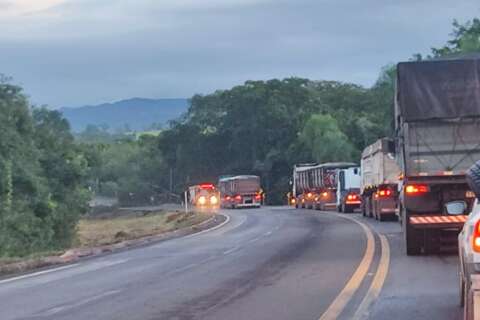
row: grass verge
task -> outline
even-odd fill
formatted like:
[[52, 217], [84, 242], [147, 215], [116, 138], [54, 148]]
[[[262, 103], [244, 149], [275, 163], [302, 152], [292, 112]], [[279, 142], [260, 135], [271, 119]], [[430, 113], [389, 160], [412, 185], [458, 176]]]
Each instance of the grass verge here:
[[[146, 213], [123, 216], [114, 216], [107, 218], [91, 218], [83, 219], [79, 222], [77, 232], [77, 238], [72, 249], [76, 249], [93, 248], [112, 245], [131, 240], [140, 239], [151, 236], [161, 235], [168, 232], [190, 227], [197, 225], [207, 220], [213, 216], [211, 213], [192, 213], [186, 214], [182, 212], [150, 212]], [[36, 253], [25, 257], [16, 257], [0, 258], [0, 276], [15, 273], [19, 273], [38, 268], [64, 263], [65, 262], [60, 256], [66, 251], [48, 251]]]

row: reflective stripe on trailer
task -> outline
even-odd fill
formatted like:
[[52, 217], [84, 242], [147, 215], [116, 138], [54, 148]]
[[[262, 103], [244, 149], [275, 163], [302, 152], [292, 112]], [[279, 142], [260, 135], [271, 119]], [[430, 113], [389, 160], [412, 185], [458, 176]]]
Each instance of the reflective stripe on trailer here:
[[467, 215], [449, 216], [433, 216], [424, 215], [420, 216], [411, 216], [410, 219], [410, 224], [416, 224], [414, 225], [425, 224], [435, 224], [456, 223], [465, 223], [468, 217]]

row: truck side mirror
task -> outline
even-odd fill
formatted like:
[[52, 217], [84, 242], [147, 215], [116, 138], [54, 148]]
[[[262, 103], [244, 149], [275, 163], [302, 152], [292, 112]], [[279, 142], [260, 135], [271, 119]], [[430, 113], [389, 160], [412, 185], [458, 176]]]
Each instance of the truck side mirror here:
[[467, 171], [466, 176], [469, 186], [474, 193], [478, 200], [479, 198], [480, 200], [480, 161], [478, 161]]

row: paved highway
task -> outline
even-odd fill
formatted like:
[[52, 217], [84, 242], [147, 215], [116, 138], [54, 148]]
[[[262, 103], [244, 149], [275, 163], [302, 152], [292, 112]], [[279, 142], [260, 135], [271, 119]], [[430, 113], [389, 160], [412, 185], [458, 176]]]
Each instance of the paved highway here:
[[215, 230], [85, 261], [20, 277], [0, 280], [0, 320], [25, 319], [113, 319], [117, 320], [204, 319], [286, 319], [324, 320], [335, 319], [462, 319], [457, 300], [456, 256], [406, 257], [402, 251], [400, 227], [396, 221], [379, 223], [355, 214], [348, 215], [284, 208], [263, 208], [259, 209], [226, 211], [230, 218], [227, 224]]

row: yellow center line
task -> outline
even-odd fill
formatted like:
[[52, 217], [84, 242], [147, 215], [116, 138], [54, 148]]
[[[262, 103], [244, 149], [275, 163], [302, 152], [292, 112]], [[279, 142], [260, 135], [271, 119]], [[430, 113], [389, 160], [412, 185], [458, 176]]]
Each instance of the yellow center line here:
[[390, 259], [390, 251], [389, 244], [387, 239], [383, 234], [379, 234], [381, 245], [382, 254], [375, 276], [369, 289], [367, 293], [362, 301], [359, 306], [352, 319], [355, 320], [361, 320], [369, 318], [369, 309], [371, 305], [375, 302], [378, 297], [380, 293], [387, 276], [389, 267]]
[[367, 246], [363, 257], [358, 267], [345, 286], [328, 308], [318, 320], [336, 320], [359, 287], [366, 275], [369, 269], [373, 259], [375, 250], [373, 234], [370, 229], [363, 223], [357, 220], [347, 216], [339, 215], [335, 214], [335, 216], [345, 218], [354, 222], [360, 225], [365, 233], [367, 238]]

